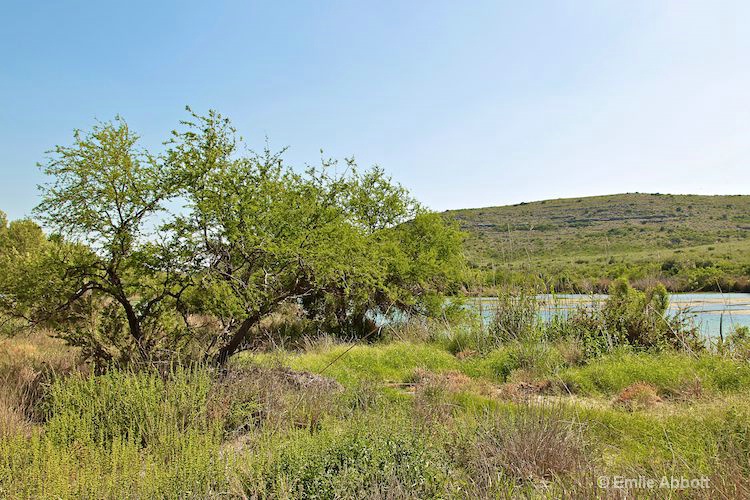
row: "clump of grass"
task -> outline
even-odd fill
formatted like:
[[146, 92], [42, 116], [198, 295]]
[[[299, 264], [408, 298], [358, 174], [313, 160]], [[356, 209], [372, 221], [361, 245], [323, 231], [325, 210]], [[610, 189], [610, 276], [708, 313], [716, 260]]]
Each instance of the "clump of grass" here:
[[696, 376], [694, 379], [681, 382], [677, 390], [666, 395], [680, 402], [693, 402], [699, 400], [704, 397], [705, 393], [701, 378]]
[[297, 372], [280, 367], [248, 367], [232, 369], [223, 374], [212, 383], [207, 402], [208, 412], [211, 417], [221, 422], [226, 436], [231, 438], [259, 428], [278, 430], [288, 427], [304, 428], [312, 432], [319, 428], [321, 419], [335, 408], [336, 399], [343, 390], [342, 386], [332, 379], [304, 372]]
[[589, 447], [580, 423], [569, 419], [558, 407], [540, 404], [522, 404], [513, 411], [494, 415], [486, 418], [477, 426], [470, 450], [465, 451], [468, 459], [467, 472], [473, 494], [484, 497], [495, 496], [507, 488], [526, 484], [535, 486], [542, 490], [545, 484], [553, 481], [564, 482], [579, 479], [593, 466]]
[[50, 337], [46, 331], [34, 331], [24, 334], [20, 334], [12, 338], [0, 340], [0, 437], [17, 434], [28, 435], [32, 430], [35, 424], [41, 421], [39, 406], [47, 385], [55, 378], [84, 368], [76, 362], [75, 352], [65, 346], [60, 340]]
[[417, 385], [415, 390], [413, 402], [413, 416], [416, 422], [423, 424], [428, 428], [437, 423], [447, 423], [452, 417], [458, 408], [450, 399], [450, 390], [446, 380], [433, 378], [425, 381]]
[[29, 406], [23, 395], [14, 394], [7, 389], [0, 390], [0, 439], [3, 439], [18, 435], [29, 435], [31, 431], [32, 425], [25, 413], [25, 409]]
[[620, 407], [629, 411], [633, 411], [645, 409], [650, 409], [663, 400], [657, 395], [657, 390], [653, 385], [642, 382], [638, 382], [625, 388], [618, 394], [613, 403], [615, 406]]
[[538, 339], [540, 334], [540, 325], [539, 308], [535, 294], [529, 293], [522, 289], [517, 291], [508, 291], [499, 294], [488, 326], [489, 337], [496, 344], [511, 341], [525, 341]]
[[585, 356], [584, 347], [580, 340], [576, 338], [564, 338], [553, 343], [554, 347], [558, 352], [566, 366], [577, 366], [583, 364], [585, 360]]
[[710, 478], [711, 491], [706, 496], [713, 495], [714, 498], [750, 498], [750, 428], [746, 412], [743, 419], [743, 412], [731, 411], [724, 428], [717, 440], [718, 446], [713, 465], [713, 472]]
[[559, 350], [552, 345], [546, 342], [531, 342], [527, 341], [515, 343], [510, 346], [510, 355], [516, 367], [534, 375], [540, 377], [551, 375], [555, 373], [560, 369], [565, 366], [565, 361]]
[[477, 392], [481, 390], [478, 383], [474, 381], [463, 373], [454, 371], [441, 373], [435, 373], [420, 369], [416, 369], [413, 375], [414, 389], [413, 410], [416, 421], [426, 423], [428, 427], [436, 422], [447, 423], [462, 406], [456, 401], [456, 395], [473, 390]]
[[508, 348], [502, 347], [481, 356], [471, 357], [464, 360], [461, 365], [461, 371], [466, 374], [472, 377], [482, 377], [495, 382], [505, 382], [512, 372], [517, 368], [516, 361]]
[[380, 407], [384, 402], [384, 397], [381, 384], [376, 381], [368, 379], [364, 379], [344, 393], [342, 400], [345, 407], [351, 412], [366, 412]]

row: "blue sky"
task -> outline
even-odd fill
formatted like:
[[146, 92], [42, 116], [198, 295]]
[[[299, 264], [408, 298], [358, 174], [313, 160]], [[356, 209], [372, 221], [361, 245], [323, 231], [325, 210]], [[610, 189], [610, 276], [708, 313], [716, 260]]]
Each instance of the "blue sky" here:
[[273, 148], [288, 146], [287, 160], [296, 166], [319, 161], [321, 147], [329, 157], [355, 156], [362, 166], [380, 164], [432, 209], [489, 206], [542, 199], [634, 191], [671, 193], [750, 194], [750, 2], [692, 1], [379, 1], [157, 2], [1, 1], [0, 14], [0, 208], [14, 218], [27, 214], [37, 202], [36, 185], [43, 180], [35, 165], [54, 144], [69, 144], [73, 130], [120, 114], [142, 135], [144, 144], [156, 148], [183, 116], [186, 103], [201, 112], [212, 107], [231, 117], [251, 146], [261, 148], [267, 135]]

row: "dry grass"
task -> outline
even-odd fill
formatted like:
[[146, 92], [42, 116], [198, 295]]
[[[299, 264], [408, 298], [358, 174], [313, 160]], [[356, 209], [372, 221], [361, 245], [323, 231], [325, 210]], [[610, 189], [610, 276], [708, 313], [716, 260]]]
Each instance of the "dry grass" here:
[[440, 373], [436, 373], [422, 368], [415, 369], [411, 379], [417, 388], [432, 385], [439, 385], [449, 392], [458, 392], [466, 389], [474, 385], [474, 381], [466, 375], [457, 371], [449, 371]]
[[548, 379], [543, 380], [523, 381], [505, 383], [498, 387], [495, 394], [500, 399], [519, 402], [524, 401], [550, 393], [555, 389], [554, 384]]
[[0, 340], [0, 437], [15, 435], [29, 435], [39, 419], [37, 402], [43, 397], [45, 386], [57, 375], [64, 375], [80, 370], [85, 370], [85, 366], [78, 363], [75, 350], [66, 346], [61, 340], [53, 338], [45, 331], [40, 331]]
[[565, 362], [569, 366], [577, 366], [582, 364], [585, 359], [585, 352], [584, 347], [580, 341], [575, 339], [567, 339], [556, 343], [556, 347]]
[[[3, 387], [0, 391], [0, 439], [16, 435], [29, 436], [32, 428], [32, 424], [25, 414], [25, 410], [28, 406], [27, 400], [20, 394], [16, 394]], [[5, 386], [5, 380], [0, 382]]]
[[281, 429], [290, 426], [307, 429], [313, 432], [319, 428], [321, 419], [334, 407], [334, 400], [343, 390], [342, 386], [332, 379], [310, 373], [291, 370], [287, 368], [250, 367], [242, 369], [233, 369], [220, 376], [213, 385], [209, 394], [208, 411], [210, 416], [224, 422], [225, 432], [231, 438], [235, 438], [261, 427], [267, 430]]
[[716, 472], [710, 476], [710, 488], [701, 492], [704, 498], [710, 499], [719, 498], [725, 499], [742, 498], [750, 498], [750, 455], [740, 446], [733, 445], [729, 450], [723, 450], [721, 460], [721, 472]]
[[451, 391], [449, 382], [445, 379], [440, 377], [428, 377], [414, 386], [413, 412], [412, 415], [416, 423], [426, 429], [432, 429], [435, 423], [446, 423], [451, 420], [456, 410], [456, 405], [451, 402], [450, 397]]
[[460, 351], [455, 354], [456, 358], [460, 360], [463, 360], [475, 357], [479, 354], [476, 350], [469, 349], [465, 349]]
[[653, 408], [653, 407], [662, 402], [662, 400], [658, 395], [656, 387], [648, 383], [642, 382], [637, 382], [627, 387], [620, 392], [613, 402], [613, 405], [620, 407], [628, 411], [633, 411]]
[[683, 382], [672, 397], [676, 400], [682, 402], [693, 402], [702, 399], [705, 395], [705, 393], [701, 379], [698, 377], [693, 378], [695, 379]]
[[504, 484], [523, 485], [543, 489], [551, 480], [561, 484], [585, 480], [593, 468], [581, 425], [564, 417], [561, 407], [547, 404], [526, 404], [510, 415], [491, 417], [479, 426], [472, 449], [468, 451], [469, 459], [468, 467], [473, 495], [480, 497], [491, 497], [498, 494], [498, 488]]
[[448, 422], [459, 408], [455, 401], [458, 394], [467, 394], [489, 396], [494, 395], [495, 389], [490, 383], [483, 380], [472, 379], [463, 373], [453, 370], [437, 373], [421, 368], [416, 368], [406, 384], [397, 384], [397, 387], [402, 387], [414, 395], [413, 404], [414, 416], [418, 423], [430, 425], [440, 422]]

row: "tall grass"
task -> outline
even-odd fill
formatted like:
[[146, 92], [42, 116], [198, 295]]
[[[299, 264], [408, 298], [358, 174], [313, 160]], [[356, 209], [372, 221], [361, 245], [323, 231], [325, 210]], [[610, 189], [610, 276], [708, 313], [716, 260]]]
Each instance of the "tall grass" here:
[[49, 390], [44, 406], [47, 415], [46, 434], [57, 445], [69, 445], [75, 442], [105, 446], [117, 440], [145, 447], [168, 447], [181, 439], [186, 431], [195, 431], [202, 434], [209, 434], [214, 430], [207, 416], [207, 400], [211, 377], [208, 370], [199, 368], [189, 369], [177, 367], [165, 378], [153, 371], [134, 372], [111, 370], [100, 376], [71, 377], [54, 383]]
[[[750, 491], [750, 416], [746, 394], [750, 386], [750, 368], [733, 353], [722, 356], [707, 351], [697, 354], [663, 346], [645, 350], [627, 344], [587, 357], [577, 335], [547, 335], [537, 322], [535, 333], [497, 338], [485, 351], [453, 350], [449, 332], [425, 338], [413, 332], [396, 341], [358, 345], [309, 341], [310, 350], [276, 351], [244, 355], [220, 373], [208, 367], [177, 367], [165, 373], [112, 368], [99, 375], [60, 366], [48, 378], [37, 358], [20, 355], [5, 357], [4, 374], [19, 387], [33, 387], [36, 391], [28, 402], [7, 391], [21, 418], [0, 436], [0, 498], [531, 498], [634, 496], [655, 492], [601, 490], [595, 485], [598, 474], [657, 477], [664, 475], [710, 476], [713, 489], [689, 493], [697, 497], [741, 497]], [[635, 386], [653, 389], [659, 402], [652, 405], [618, 405]]]

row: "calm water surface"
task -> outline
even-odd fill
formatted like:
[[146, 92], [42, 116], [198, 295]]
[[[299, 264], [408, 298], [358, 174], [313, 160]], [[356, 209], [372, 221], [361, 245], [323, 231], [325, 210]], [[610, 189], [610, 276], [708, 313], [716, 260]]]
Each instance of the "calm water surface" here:
[[[704, 335], [711, 337], [718, 337], [721, 331], [725, 336], [736, 326], [750, 326], [750, 293], [686, 293], [682, 294], [670, 294], [670, 312], [674, 313], [680, 310], [687, 310]], [[606, 295], [595, 294], [591, 295], [558, 294], [554, 295], [542, 295], [538, 296], [544, 318], [559, 314], [566, 314], [577, 307], [588, 306], [606, 299]], [[491, 314], [491, 304], [495, 299], [488, 297], [481, 299], [483, 304], [489, 306], [486, 315]]]

